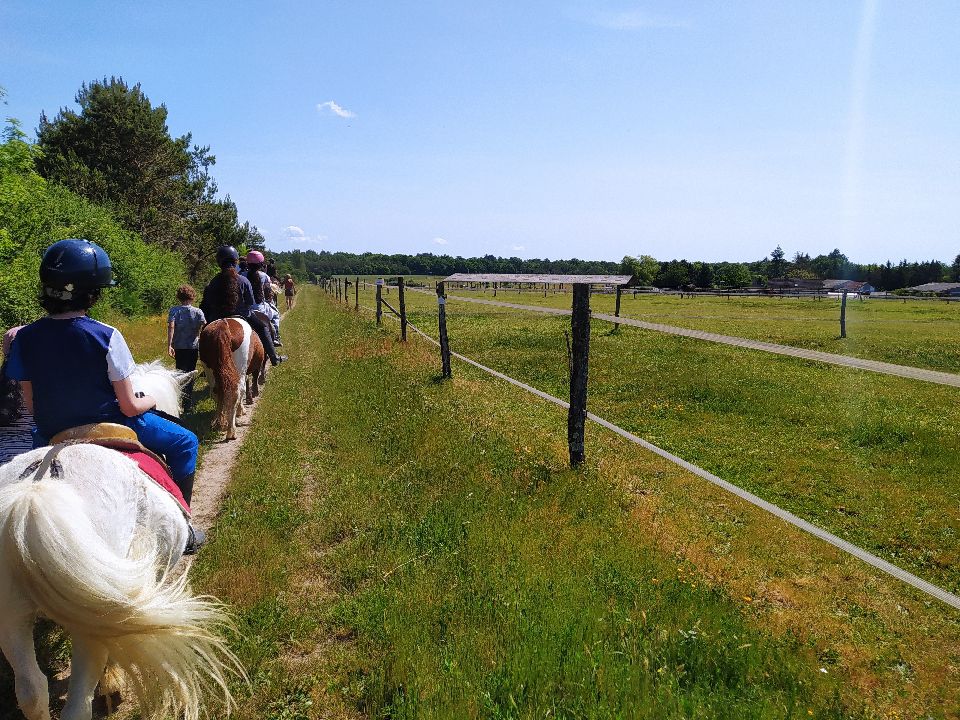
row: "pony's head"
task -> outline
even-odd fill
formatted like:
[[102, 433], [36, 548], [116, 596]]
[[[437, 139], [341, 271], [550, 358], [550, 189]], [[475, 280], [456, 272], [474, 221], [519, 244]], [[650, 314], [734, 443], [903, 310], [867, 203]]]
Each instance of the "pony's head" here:
[[181, 412], [180, 400], [182, 387], [197, 375], [197, 371], [187, 373], [165, 367], [159, 359], [150, 362], [137, 364], [130, 378], [135, 391], [143, 392], [155, 398], [157, 402], [157, 409], [169, 414], [179, 417]]

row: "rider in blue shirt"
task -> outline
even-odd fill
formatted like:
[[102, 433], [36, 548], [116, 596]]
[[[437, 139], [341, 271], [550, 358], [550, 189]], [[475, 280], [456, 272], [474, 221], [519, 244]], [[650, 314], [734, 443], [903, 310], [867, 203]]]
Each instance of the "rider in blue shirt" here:
[[[174, 480], [189, 505], [191, 499], [198, 446], [197, 436], [189, 430], [151, 411], [157, 403], [153, 397], [135, 392], [130, 379], [135, 363], [122, 334], [114, 328], [89, 317], [86, 312], [99, 300], [102, 288], [114, 286], [109, 256], [97, 245], [87, 240], [69, 239], [55, 243], [45, 252], [40, 269], [42, 289], [40, 301], [49, 315], [22, 328], [12, 344], [8, 368], [9, 377], [20, 381], [25, 404], [35, 417], [34, 444], [38, 447], [47, 444], [50, 437], [68, 428], [91, 423], [112, 422], [123, 424], [134, 430], [143, 445], [166, 458]], [[187, 549], [194, 551], [202, 541], [201, 533], [196, 530]]]

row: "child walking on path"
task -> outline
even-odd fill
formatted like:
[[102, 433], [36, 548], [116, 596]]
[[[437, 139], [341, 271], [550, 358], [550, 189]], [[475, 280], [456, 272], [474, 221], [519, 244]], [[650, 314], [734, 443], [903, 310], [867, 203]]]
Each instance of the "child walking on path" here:
[[[176, 369], [191, 373], [195, 370], [198, 362], [198, 341], [201, 330], [206, 322], [203, 312], [192, 304], [195, 299], [195, 290], [189, 285], [183, 285], [178, 288], [176, 296], [180, 304], [170, 308], [168, 316], [168, 353], [175, 359]], [[183, 390], [183, 404], [185, 412], [191, 412], [193, 408], [193, 396], [194, 380], [190, 380]]]

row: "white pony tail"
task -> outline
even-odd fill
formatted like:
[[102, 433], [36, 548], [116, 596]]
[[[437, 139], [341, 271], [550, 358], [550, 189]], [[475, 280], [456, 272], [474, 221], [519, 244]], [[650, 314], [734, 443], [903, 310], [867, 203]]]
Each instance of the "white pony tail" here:
[[111, 662], [122, 668], [129, 688], [137, 696], [144, 718], [176, 717], [199, 720], [202, 700], [219, 696], [228, 715], [234, 705], [227, 681], [232, 676], [246, 677], [242, 667], [219, 634], [233, 627], [222, 605], [210, 597], [193, 597], [184, 574], [175, 579], [159, 574], [154, 562], [155, 542], [139, 537], [132, 545], [133, 557], [119, 557], [99, 535], [82, 509], [83, 500], [69, 484], [56, 480], [18, 481], [0, 488], [0, 559], [41, 612], [68, 630], [106, 645]]

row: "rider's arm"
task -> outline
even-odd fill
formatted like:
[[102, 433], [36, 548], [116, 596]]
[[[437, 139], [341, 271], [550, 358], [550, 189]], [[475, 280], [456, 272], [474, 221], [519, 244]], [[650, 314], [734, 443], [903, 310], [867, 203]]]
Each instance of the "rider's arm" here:
[[29, 414], [33, 415], [33, 404], [32, 381], [20, 381], [20, 387], [24, 405]]
[[145, 395], [141, 397], [136, 397], [132, 383], [129, 377], [116, 381], [111, 381], [117, 398], [121, 412], [128, 417], [133, 417], [142, 414], [156, 406], [156, 401], [151, 395]]
[[111, 337], [106, 359], [107, 363], [107, 373], [115, 392], [121, 412], [128, 417], [140, 415], [156, 406], [156, 399], [149, 395], [137, 397], [130, 378], [135, 368], [135, 363], [127, 345], [121, 334], [117, 330]]

